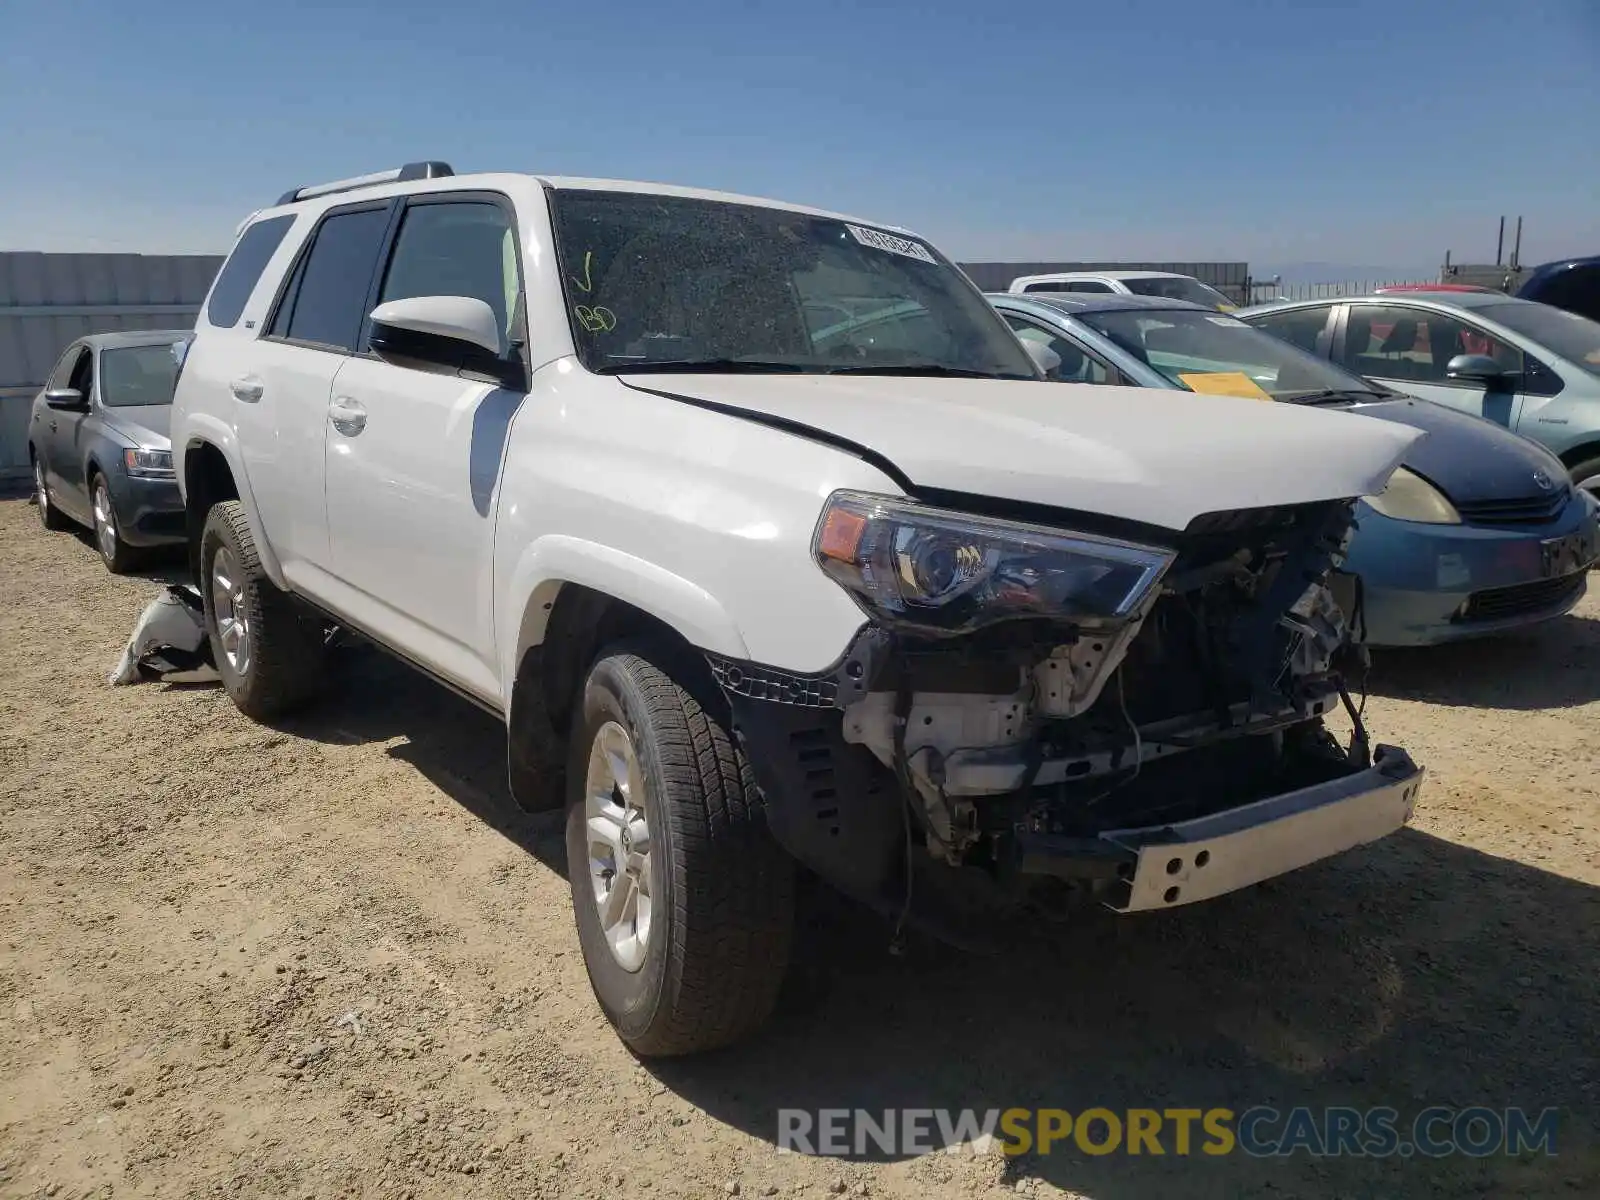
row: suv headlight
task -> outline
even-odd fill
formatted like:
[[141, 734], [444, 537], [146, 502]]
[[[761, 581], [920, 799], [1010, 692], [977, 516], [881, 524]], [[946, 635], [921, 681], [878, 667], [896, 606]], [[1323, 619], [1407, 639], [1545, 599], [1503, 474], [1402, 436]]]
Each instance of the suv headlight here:
[[940, 510], [905, 501], [853, 492], [836, 492], [825, 507], [814, 535], [813, 552], [822, 569], [853, 595], [869, 612], [940, 633], [961, 633], [1013, 617], [1040, 616], [1112, 621], [1128, 617], [1151, 592], [1176, 556], [1169, 549]]
[[1377, 512], [1392, 519], [1429, 524], [1461, 524], [1460, 515], [1443, 493], [1426, 480], [1402, 466], [1395, 469], [1382, 494], [1365, 498], [1366, 503]]
[[125, 467], [130, 476], [141, 477], [171, 478], [175, 475], [170, 451], [135, 449], [125, 449], [124, 454]]

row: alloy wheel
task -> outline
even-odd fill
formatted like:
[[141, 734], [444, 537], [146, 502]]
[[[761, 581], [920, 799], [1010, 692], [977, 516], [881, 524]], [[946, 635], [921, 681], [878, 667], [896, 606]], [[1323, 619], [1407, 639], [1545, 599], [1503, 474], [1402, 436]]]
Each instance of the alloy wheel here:
[[232, 552], [225, 547], [217, 551], [212, 565], [211, 588], [214, 614], [221, 648], [229, 666], [240, 678], [248, 673], [251, 663], [249, 616], [245, 601], [243, 576]]
[[649, 798], [637, 755], [630, 734], [617, 721], [608, 721], [597, 730], [590, 751], [584, 796], [591, 893], [610, 952], [625, 971], [636, 972], [643, 966], [653, 926], [653, 880]]
[[96, 481], [93, 500], [94, 531], [97, 548], [108, 563], [116, 558], [118, 537], [116, 528], [114, 511], [111, 504], [108, 487], [103, 477]]

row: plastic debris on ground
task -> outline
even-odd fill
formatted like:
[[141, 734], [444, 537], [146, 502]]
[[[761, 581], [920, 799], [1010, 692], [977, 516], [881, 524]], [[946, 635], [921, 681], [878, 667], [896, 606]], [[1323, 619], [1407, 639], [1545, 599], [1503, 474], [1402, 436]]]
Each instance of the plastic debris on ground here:
[[148, 681], [172, 683], [212, 683], [220, 681], [205, 628], [203, 603], [200, 591], [191, 584], [171, 585], [144, 609], [121, 657], [109, 677], [112, 685], [125, 685]]

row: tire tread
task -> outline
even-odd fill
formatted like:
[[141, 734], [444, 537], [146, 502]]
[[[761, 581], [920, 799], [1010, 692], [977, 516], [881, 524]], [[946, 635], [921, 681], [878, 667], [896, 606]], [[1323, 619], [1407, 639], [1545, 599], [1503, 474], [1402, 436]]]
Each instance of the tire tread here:
[[[202, 537], [203, 591], [209, 634], [216, 629], [209, 575], [214, 551], [206, 553], [205, 546], [213, 541], [230, 544], [246, 582], [245, 603], [256, 640], [250, 670], [240, 686], [227, 689], [239, 710], [256, 721], [274, 718], [302, 705], [316, 695], [323, 683], [325, 654], [321, 638], [297, 610], [291, 597], [274, 586], [264, 570], [242, 502], [230, 499], [211, 508]], [[213, 649], [220, 670], [223, 666], [221, 648], [213, 636]]]
[[774, 1008], [786, 972], [794, 921], [794, 867], [766, 828], [764, 805], [746, 758], [723, 721], [711, 715], [697, 697], [654, 664], [651, 648], [627, 648], [605, 653], [637, 691], [654, 733], [656, 755], [662, 777], [655, 781], [658, 796], [673, 798], [657, 807], [669, 821], [675, 883], [672, 933], [661, 1002], [646, 1031], [629, 1042], [642, 1055], [678, 1055], [701, 1052], [738, 1042], [764, 1023]]

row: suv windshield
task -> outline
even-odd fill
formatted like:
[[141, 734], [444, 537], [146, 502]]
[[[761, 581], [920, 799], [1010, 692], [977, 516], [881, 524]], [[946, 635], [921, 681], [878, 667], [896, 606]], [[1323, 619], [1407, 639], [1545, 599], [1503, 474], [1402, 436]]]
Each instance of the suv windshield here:
[[1514, 302], [1477, 307], [1472, 311], [1534, 341], [1554, 354], [1591, 373], [1600, 376], [1600, 323], [1578, 314], [1540, 303]]
[[1147, 277], [1143, 278], [1126, 278], [1121, 281], [1132, 293], [1139, 295], [1182, 300], [1214, 308], [1221, 306], [1233, 307], [1232, 302], [1221, 292], [1192, 278], [1184, 277]]
[[1290, 401], [1314, 401], [1380, 394], [1372, 384], [1230, 316], [1193, 310], [1128, 310], [1078, 312], [1074, 316], [1174, 383], [1196, 392], [1229, 392]]
[[967, 375], [1038, 379], [1033, 361], [967, 278], [924, 243], [863, 226], [777, 208], [631, 192], [555, 190], [551, 196], [559, 263], [578, 355], [588, 369], [608, 372], [681, 369]]
[[172, 402], [179, 364], [170, 342], [157, 345], [106, 349], [101, 352], [99, 389], [102, 404], [108, 407], [166, 405]]

